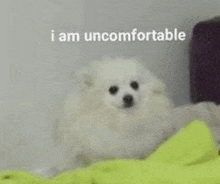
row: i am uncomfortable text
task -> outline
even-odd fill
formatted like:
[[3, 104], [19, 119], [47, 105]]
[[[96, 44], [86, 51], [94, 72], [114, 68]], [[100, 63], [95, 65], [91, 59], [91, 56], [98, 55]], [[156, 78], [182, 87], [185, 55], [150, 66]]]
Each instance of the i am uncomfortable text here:
[[176, 28], [170, 30], [166, 28], [162, 31], [158, 31], [154, 30], [146, 32], [140, 31], [139, 32], [137, 28], [133, 28], [130, 32], [86, 32], [82, 34], [78, 32], [72, 32], [66, 33], [68, 32], [62, 32], [58, 33], [53, 30], [51, 30], [51, 41], [53, 42], [57, 41], [62, 42], [77, 42], [81, 41], [92, 42], [123, 42], [142, 41], [140, 42], [147, 41], [184, 41], [186, 38], [186, 33], [182, 31], [180, 31]]

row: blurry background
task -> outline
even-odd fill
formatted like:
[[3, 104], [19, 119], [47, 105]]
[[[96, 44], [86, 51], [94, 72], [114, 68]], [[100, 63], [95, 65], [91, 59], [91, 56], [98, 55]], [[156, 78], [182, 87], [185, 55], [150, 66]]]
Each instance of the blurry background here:
[[[220, 1], [216, 0], [168, 0], [164, 1], [158, 0], [115, 0], [107, 1], [95, 0], [91, 1], [79, 0], [46, 0], [42, 1], [22, 0], [18, 1], [4, 0], [0, 2], [1, 26], [1, 35], [0, 86], [0, 169], [8, 168], [31, 169], [52, 165], [58, 159], [62, 157], [62, 149], [52, 144], [52, 128], [51, 107], [56, 106], [68, 92], [74, 92], [74, 82], [73, 73], [95, 59], [99, 59], [105, 56], [113, 56], [136, 57], [145, 62], [147, 67], [167, 84], [167, 92], [177, 105], [189, 103], [188, 47], [193, 27], [197, 22], [209, 19], [219, 15]], [[163, 32], [165, 27], [171, 30], [177, 28], [187, 34], [185, 41], [157, 42], [150, 41], [146, 42], [75, 42], [51, 42], [50, 37], [51, 30], [58, 32], [77, 32], [81, 33], [93, 31], [98, 32], [117, 32], [121, 31], [130, 32], [134, 27], [143, 32], [155, 30]]]

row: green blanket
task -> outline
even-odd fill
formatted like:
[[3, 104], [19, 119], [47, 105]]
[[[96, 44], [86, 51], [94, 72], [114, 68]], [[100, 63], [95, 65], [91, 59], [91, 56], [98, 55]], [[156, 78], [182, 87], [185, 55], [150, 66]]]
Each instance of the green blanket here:
[[158, 148], [159, 149], [144, 160], [138, 160], [120, 159], [109, 161], [104, 161], [94, 164], [89, 167], [83, 169], [68, 171], [63, 173], [58, 176], [51, 179], [46, 179], [35, 176], [25, 172], [11, 171], [5, 171], [1, 173], [0, 184], [25, 184], [29, 183], [34, 184], [107, 184], [164, 184], [173, 184], [215, 184], [220, 183], [220, 158], [211, 134], [205, 123], [200, 121], [193, 121], [188, 126], [183, 128], [175, 135]]

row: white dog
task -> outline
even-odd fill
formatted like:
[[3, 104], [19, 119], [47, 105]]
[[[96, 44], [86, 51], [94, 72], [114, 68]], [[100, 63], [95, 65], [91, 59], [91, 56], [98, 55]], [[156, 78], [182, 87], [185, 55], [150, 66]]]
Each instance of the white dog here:
[[90, 66], [80, 71], [77, 75], [81, 82], [81, 92], [79, 96], [75, 94], [69, 95], [66, 99], [63, 108], [64, 114], [58, 123], [56, 133], [57, 137], [68, 147], [67, 156], [56, 168], [51, 170], [52, 175], [63, 170], [79, 168], [101, 160], [117, 158], [143, 158], [156, 149], [160, 143], [173, 134], [184, 124], [197, 117], [208, 122], [212, 121], [211, 113], [207, 104], [202, 103], [198, 105], [181, 107], [174, 110], [171, 102], [165, 93], [165, 85], [139, 62], [135, 60], [128, 60], [119, 58], [114, 60], [110, 59], [92, 62]]
[[64, 104], [64, 116], [57, 126], [57, 133], [62, 140], [69, 148], [69, 154], [66, 162], [64, 165], [68, 168], [77, 168], [85, 165], [94, 162], [104, 159], [117, 158], [137, 158], [144, 157], [156, 147], [164, 138], [169, 130], [170, 125], [163, 124], [157, 121], [158, 118], [167, 115], [172, 106], [172, 103], [165, 94], [165, 84], [162, 82], [141, 64], [135, 60], [128, 60], [119, 58], [117, 59], [108, 59], [101, 61], [93, 61], [90, 66], [80, 71], [77, 75], [81, 82], [81, 92], [80, 96], [73, 94], [67, 97]]

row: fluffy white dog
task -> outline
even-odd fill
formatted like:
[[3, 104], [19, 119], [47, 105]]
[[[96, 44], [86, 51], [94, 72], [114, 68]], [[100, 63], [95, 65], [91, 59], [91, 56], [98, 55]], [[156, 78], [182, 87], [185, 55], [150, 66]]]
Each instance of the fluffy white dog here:
[[59, 136], [69, 149], [69, 154], [66, 162], [64, 165], [68, 168], [77, 168], [85, 165], [94, 162], [104, 159], [119, 158], [137, 158], [144, 157], [156, 147], [164, 138], [172, 125], [163, 124], [157, 120], [161, 117], [168, 115], [168, 111], [172, 108], [172, 103], [165, 94], [165, 84], [156, 77], [139, 62], [135, 60], [128, 60], [119, 58], [117, 59], [106, 59], [102, 61], [93, 61], [90, 66], [80, 71], [77, 75], [81, 82], [81, 91], [80, 96], [73, 94], [67, 97], [64, 104], [64, 116], [58, 124], [57, 128]]
[[110, 59], [92, 62], [90, 66], [80, 71], [77, 75], [80, 80], [80, 95], [73, 94], [68, 96], [64, 102], [63, 111], [63, 116], [59, 121], [57, 125], [56, 134], [60, 141], [68, 147], [66, 158], [56, 167], [50, 170], [51, 173], [45, 175], [52, 175], [67, 169], [79, 168], [101, 160], [117, 158], [144, 158], [158, 147], [157, 146], [178, 130], [182, 125], [187, 123], [194, 119], [198, 118], [210, 122], [214, 121], [210, 110], [211, 106], [205, 102], [198, 105], [184, 107], [173, 109], [172, 103], [165, 94], [165, 85], [138, 61], [118, 58], [114, 60]]

